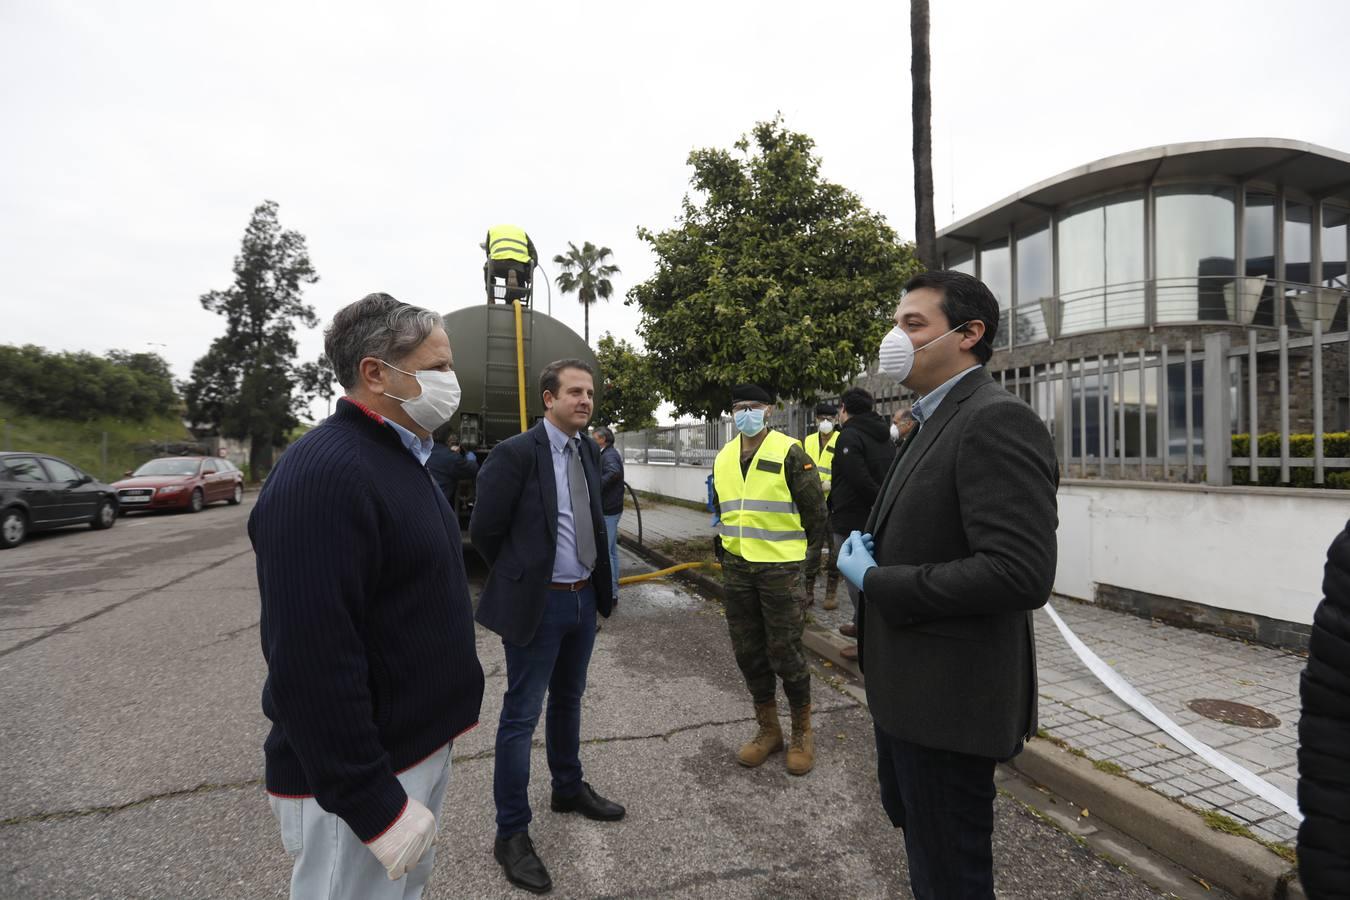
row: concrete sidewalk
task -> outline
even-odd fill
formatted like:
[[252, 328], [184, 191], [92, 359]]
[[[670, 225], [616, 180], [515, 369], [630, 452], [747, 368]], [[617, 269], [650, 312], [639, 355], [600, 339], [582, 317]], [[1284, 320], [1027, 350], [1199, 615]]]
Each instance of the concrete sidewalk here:
[[[1149, 621], [1058, 597], [1052, 603], [1077, 636], [1159, 708], [1190, 733], [1293, 796], [1296, 792], [1297, 771], [1298, 677], [1306, 660], [1297, 654]], [[1099, 770], [1117, 774], [1197, 810], [1218, 812], [1262, 840], [1289, 848], [1295, 841], [1297, 822], [1212, 768], [1122, 702], [1088, 671], [1043, 611], [1036, 615], [1041, 733], [1097, 764]], [[647, 545], [712, 538], [709, 514], [703, 511], [642, 499], [643, 537]], [[1245, 727], [1204, 717], [1187, 704], [1204, 699], [1244, 703], [1270, 715], [1266, 728]], [[822, 610], [820, 585], [809, 618], [829, 634], [852, 616], [851, 604], [841, 585], [837, 612]], [[630, 504], [620, 524], [622, 533], [637, 541], [637, 519]], [[835, 647], [846, 642], [831, 636]]]

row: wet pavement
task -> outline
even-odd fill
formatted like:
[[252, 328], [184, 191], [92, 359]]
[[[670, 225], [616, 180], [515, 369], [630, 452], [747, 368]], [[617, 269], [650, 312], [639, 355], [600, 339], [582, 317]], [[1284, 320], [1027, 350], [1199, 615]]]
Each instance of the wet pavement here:
[[[252, 556], [243, 528], [252, 497], [240, 508], [213, 507], [200, 514], [125, 519], [107, 533], [76, 529], [45, 535], [0, 556], [0, 882], [0, 897], [262, 898], [286, 896], [289, 866], [263, 794], [261, 744], [267, 725], [257, 705], [264, 669], [258, 645], [258, 606]], [[720, 606], [674, 583], [658, 581], [623, 588], [619, 610], [598, 635], [583, 714], [583, 764], [596, 790], [629, 806], [621, 823], [598, 823], [551, 813], [541, 733], [534, 757], [532, 835], [561, 897], [908, 897], [902, 842], [877, 802], [870, 717], [822, 668], [813, 688], [817, 709], [817, 768], [803, 779], [787, 776], [780, 754], [755, 771], [736, 765], [734, 751], [752, 732], [752, 711], [733, 659]], [[505, 679], [500, 640], [480, 629], [477, 646], [488, 679], [480, 726], [457, 742], [430, 897], [521, 897], [492, 862], [492, 742]], [[998, 801], [995, 846], [1000, 897], [1160, 897], [1160, 893], [1002, 793]], [[625, 552], [625, 575], [646, 568]]]

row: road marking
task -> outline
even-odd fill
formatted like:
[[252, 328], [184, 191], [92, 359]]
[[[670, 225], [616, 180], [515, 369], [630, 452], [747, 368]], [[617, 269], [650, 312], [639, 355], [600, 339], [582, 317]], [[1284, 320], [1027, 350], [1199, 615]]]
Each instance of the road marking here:
[[1277, 787], [1191, 735], [1159, 709], [1083, 643], [1048, 603], [1044, 608], [1066, 641], [1091, 672], [1119, 698], [1212, 766], [1230, 777], [1256, 796], [1277, 807], [1298, 821], [1303, 819], [1296, 800]]

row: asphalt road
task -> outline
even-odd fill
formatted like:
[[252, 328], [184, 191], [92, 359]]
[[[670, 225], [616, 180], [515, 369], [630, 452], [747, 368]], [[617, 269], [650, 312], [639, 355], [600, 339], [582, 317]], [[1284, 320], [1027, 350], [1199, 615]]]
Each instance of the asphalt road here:
[[[257, 703], [264, 672], [258, 641], [258, 604], [251, 552], [244, 529], [253, 495], [240, 507], [213, 506], [201, 513], [124, 518], [109, 532], [81, 528], [40, 535], [0, 558], [0, 898], [260, 898], [286, 896], [289, 866], [263, 794], [261, 745], [267, 726]], [[718, 605], [665, 582], [625, 588], [620, 610], [598, 636], [584, 713], [583, 756], [589, 782], [630, 809], [622, 823], [596, 823], [548, 812], [546, 764], [537, 743], [531, 794], [537, 816], [531, 833], [554, 878], [556, 895], [567, 897], [908, 897], [903, 849], [877, 800], [869, 715], [824, 677], [816, 681], [817, 769], [805, 778], [789, 778], [778, 755], [757, 771], [740, 768], [732, 754], [752, 730], [751, 713]], [[458, 741], [430, 897], [519, 897], [492, 860], [491, 749], [504, 681], [500, 642], [480, 629], [478, 648], [488, 679], [480, 726]], [[996, 848], [998, 895], [1004, 898], [1143, 898], [1163, 895], [1030, 812], [1005, 791], [997, 802]]]

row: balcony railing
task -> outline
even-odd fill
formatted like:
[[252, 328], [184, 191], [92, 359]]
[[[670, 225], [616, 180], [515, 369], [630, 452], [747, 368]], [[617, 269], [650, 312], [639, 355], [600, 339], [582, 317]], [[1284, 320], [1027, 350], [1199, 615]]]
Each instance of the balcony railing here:
[[1011, 314], [1011, 347], [1027, 345], [1100, 330], [1177, 324], [1230, 323], [1237, 326], [1275, 329], [1286, 325], [1292, 334], [1310, 334], [1316, 322], [1325, 334], [1346, 330], [1350, 293], [1344, 285], [1312, 285], [1257, 276], [1201, 276], [1126, 282], [1063, 293], [1016, 305]]

